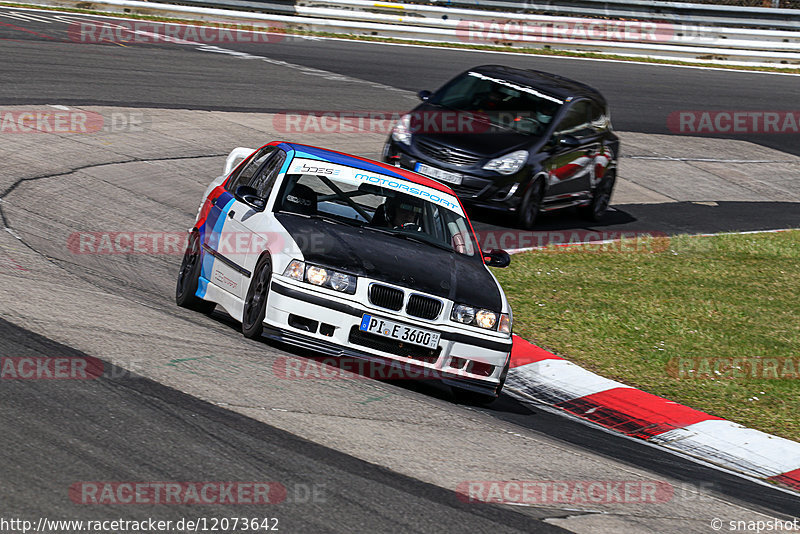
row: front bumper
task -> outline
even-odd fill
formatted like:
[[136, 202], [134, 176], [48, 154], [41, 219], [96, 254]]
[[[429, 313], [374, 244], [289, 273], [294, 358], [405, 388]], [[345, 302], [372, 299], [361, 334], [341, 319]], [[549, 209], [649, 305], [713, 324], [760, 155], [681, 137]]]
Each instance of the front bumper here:
[[384, 148], [383, 157], [384, 162], [412, 171], [416, 172], [417, 163], [421, 163], [447, 171], [462, 174], [462, 184], [443, 182], [454, 191], [463, 202], [472, 206], [509, 211], [515, 211], [521, 203], [529, 172], [526, 166], [513, 175], [504, 176], [477, 168], [463, 168], [450, 165], [425, 157], [417, 152], [410, 146], [395, 142], [390, 136]]
[[[445, 324], [433, 324], [424, 321], [414, 322], [390, 311], [316, 291], [303, 284], [296, 284], [273, 277], [270, 289], [265, 320], [265, 336], [273, 339], [319, 352], [329, 356], [356, 358], [403, 369], [405, 376], [412, 377], [436, 378], [449, 385], [491, 395], [501, 386], [502, 371], [508, 361], [512, 344], [511, 339], [488, 335], [467, 335]], [[365, 313], [441, 333], [439, 345], [436, 349], [429, 349], [396, 342], [370, 334], [361, 333], [358, 328]], [[478, 363], [456, 368], [460, 360]], [[472, 367], [480, 369], [482, 375], [467, 371]], [[484, 371], [491, 366], [491, 372]]]

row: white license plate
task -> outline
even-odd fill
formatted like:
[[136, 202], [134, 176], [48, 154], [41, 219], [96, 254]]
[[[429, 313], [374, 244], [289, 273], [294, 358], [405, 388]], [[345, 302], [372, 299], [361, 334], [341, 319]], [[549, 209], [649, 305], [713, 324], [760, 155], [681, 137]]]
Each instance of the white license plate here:
[[363, 331], [389, 338], [399, 341], [422, 346], [431, 349], [438, 347], [440, 337], [439, 333], [413, 327], [393, 322], [389, 320], [376, 317], [368, 314], [364, 314], [359, 329]]
[[434, 178], [441, 181], [458, 185], [462, 183], [463, 176], [460, 174], [447, 171], [430, 166], [418, 162], [415, 167], [415, 172]]

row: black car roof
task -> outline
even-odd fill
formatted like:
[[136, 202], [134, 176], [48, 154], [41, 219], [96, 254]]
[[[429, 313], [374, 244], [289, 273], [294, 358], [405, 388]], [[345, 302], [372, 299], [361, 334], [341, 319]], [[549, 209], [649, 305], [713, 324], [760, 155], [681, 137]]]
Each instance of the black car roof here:
[[591, 97], [605, 104], [605, 99], [597, 90], [583, 83], [555, 74], [529, 69], [522, 69], [498, 65], [486, 65], [470, 68], [467, 72], [475, 72], [489, 76], [493, 76], [538, 89], [552, 96], [566, 100], [570, 97]]

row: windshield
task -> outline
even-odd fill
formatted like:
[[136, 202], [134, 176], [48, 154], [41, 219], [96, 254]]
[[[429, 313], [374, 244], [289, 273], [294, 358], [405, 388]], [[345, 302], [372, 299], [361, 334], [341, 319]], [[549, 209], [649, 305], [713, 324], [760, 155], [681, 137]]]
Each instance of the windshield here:
[[462, 208], [455, 196], [426, 186], [355, 168], [318, 161], [296, 158], [291, 164], [276, 203], [276, 211], [295, 213], [312, 217], [318, 217], [344, 224], [360, 226], [378, 232], [388, 233], [404, 239], [418, 241], [467, 256], [478, 256], [478, 247]]
[[428, 102], [432, 104], [456, 110], [472, 112], [485, 117], [492, 124], [530, 135], [541, 136], [546, 132], [563, 103], [560, 99], [546, 94], [536, 89], [510, 81], [474, 72], [468, 72], [452, 81], [434, 94]]

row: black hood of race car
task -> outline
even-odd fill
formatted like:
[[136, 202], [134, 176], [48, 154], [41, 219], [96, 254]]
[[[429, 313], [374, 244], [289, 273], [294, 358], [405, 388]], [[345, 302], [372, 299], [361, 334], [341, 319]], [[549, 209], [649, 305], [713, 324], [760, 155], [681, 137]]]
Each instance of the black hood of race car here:
[[297, 245], [306, 262], [382, 281], [468, 305], [500, 312], [502, 307], [501, 295], [495, 280], [478, 257], [470, 257], [438, 248], [427, 244], [405, 239], [366, 227], [358, 227], [332, 222], [322, 219], [286, 213], [275, 213], [276, 217]]

